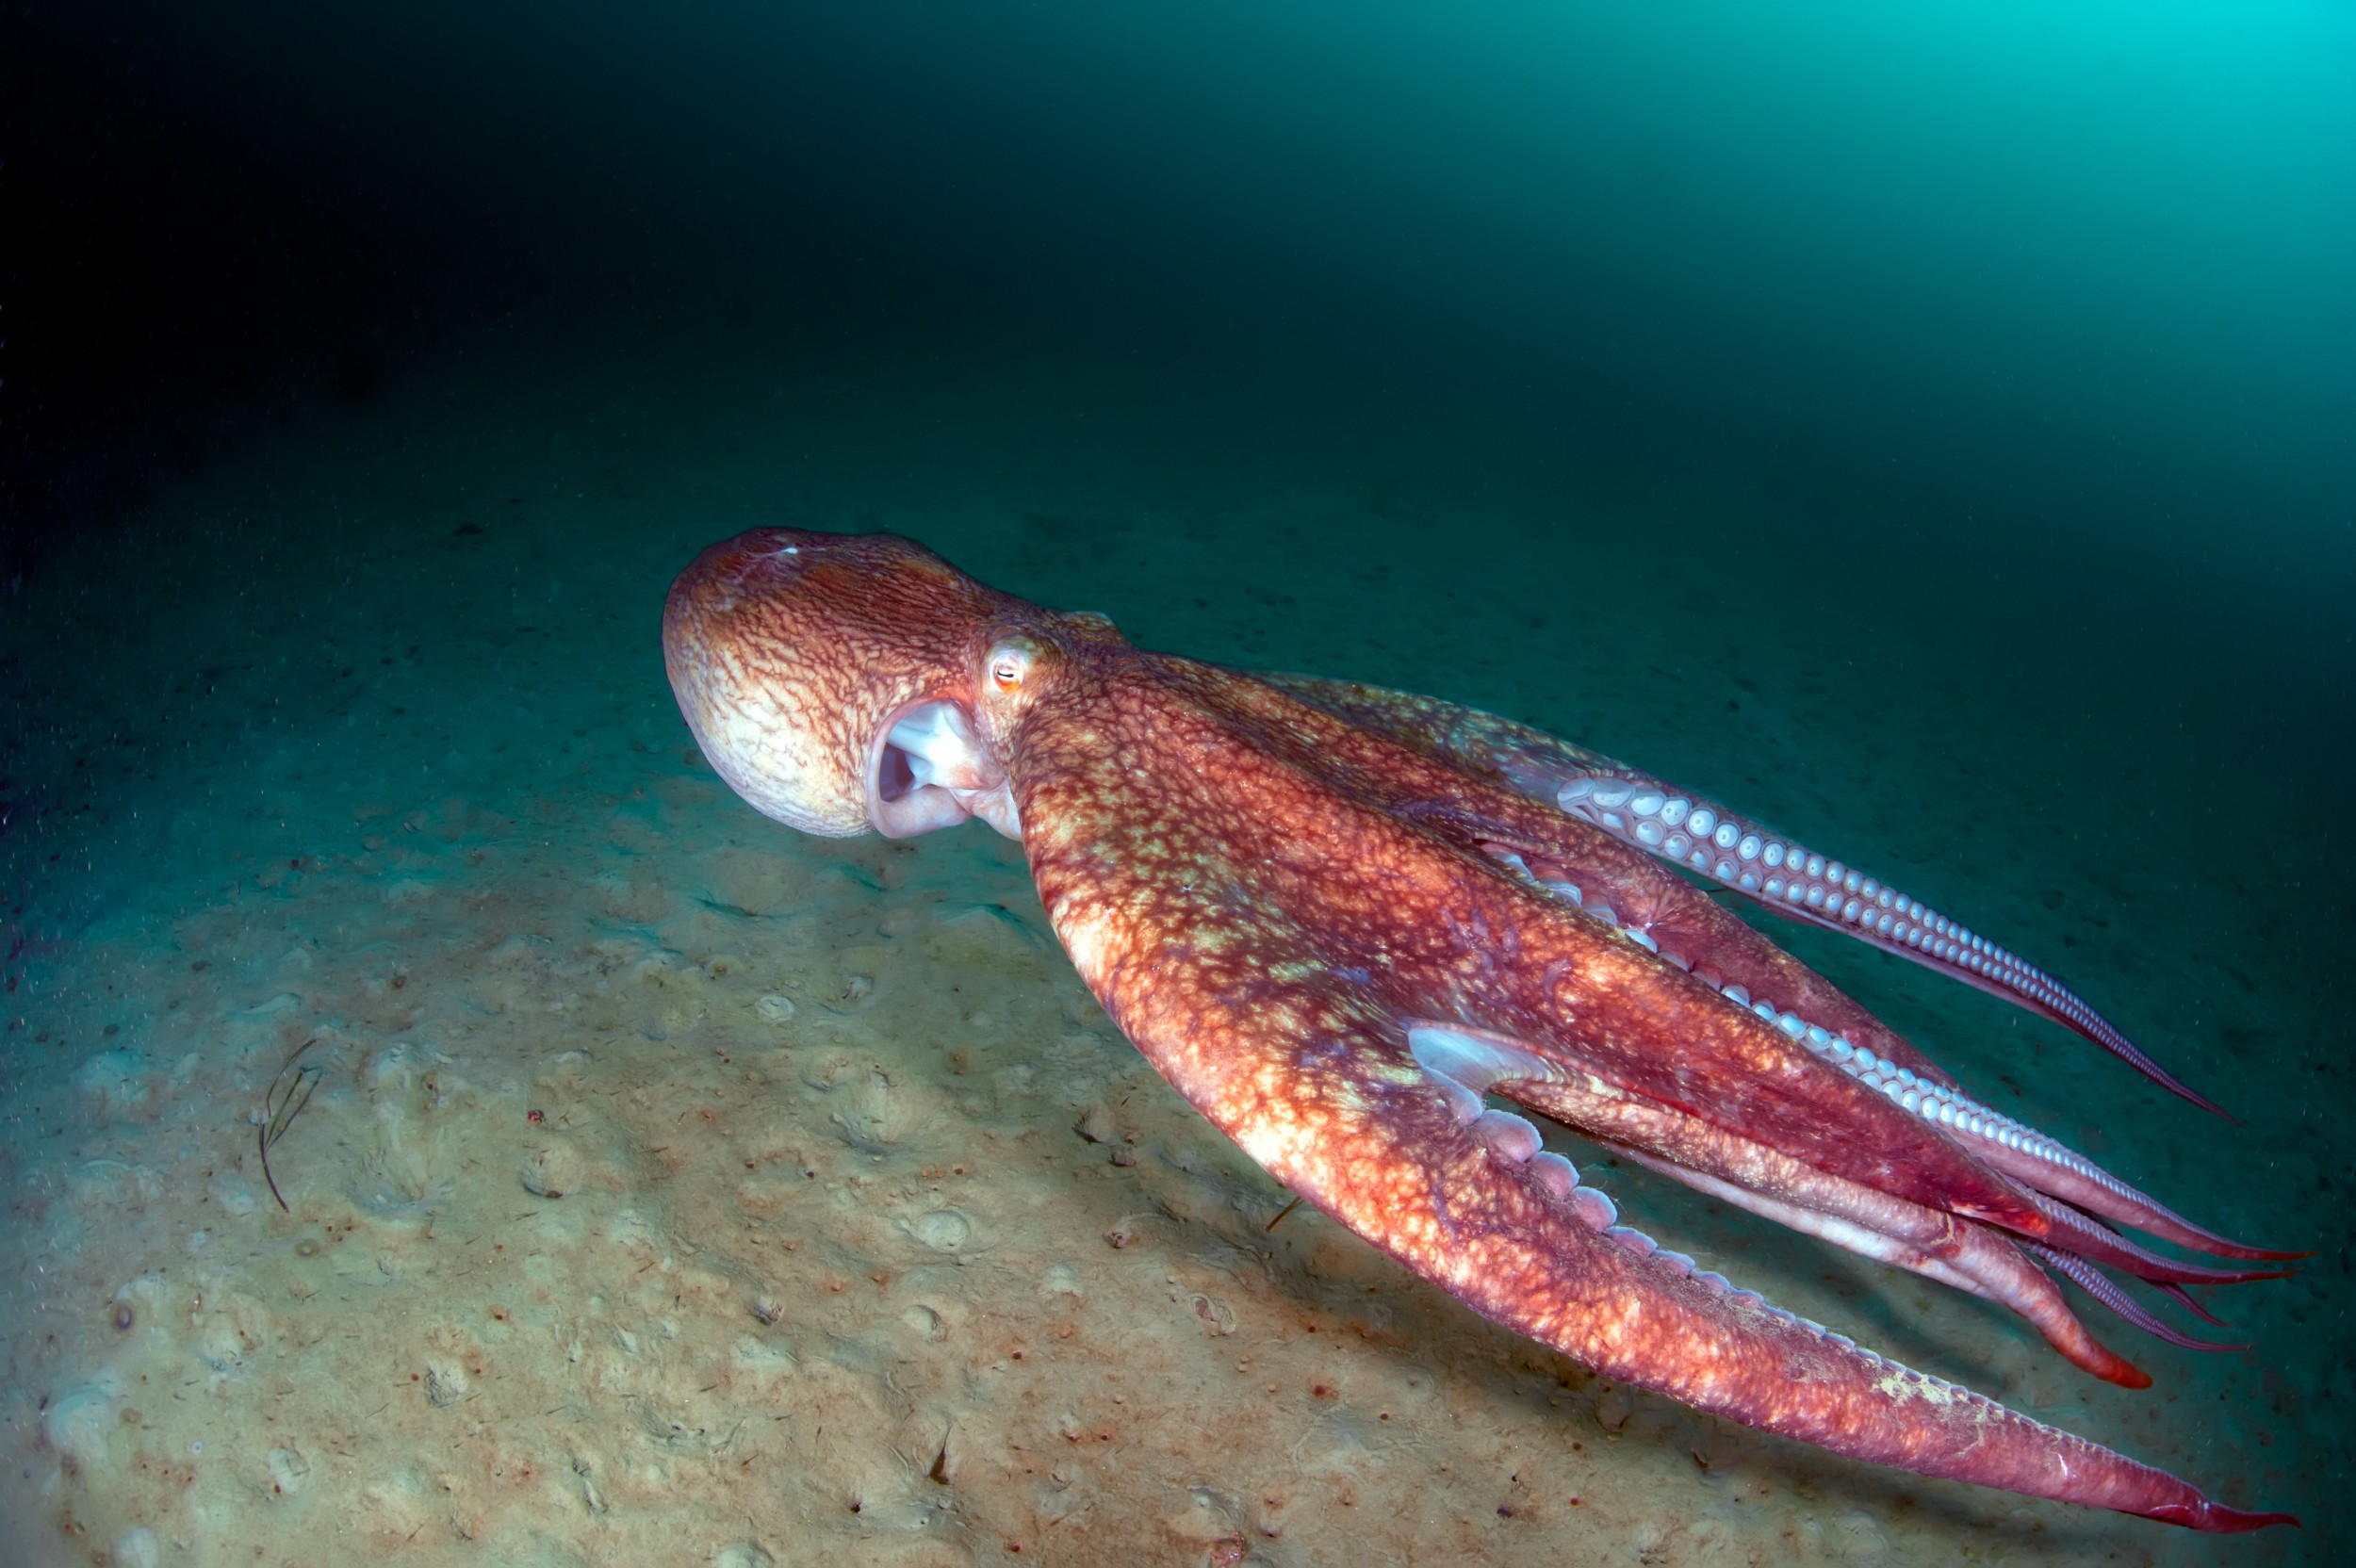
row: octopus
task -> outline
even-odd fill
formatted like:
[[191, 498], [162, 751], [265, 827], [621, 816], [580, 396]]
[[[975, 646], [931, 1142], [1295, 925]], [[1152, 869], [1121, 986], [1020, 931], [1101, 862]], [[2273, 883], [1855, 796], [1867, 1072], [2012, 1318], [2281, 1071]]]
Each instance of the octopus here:
[[[1444, 701], [1336, 679], [1247, 673], [1133, 647], [1102, 614], [1055, 612], [983, 586], [912, 541], [764, 528], [710, 547], [671, 586], [663, 625], [667, 673], [688, 726], [716, 773], [757, 811], [810, 835], [911, 837], [977, 819], [1021, 844], [1048, 920], [1085, 985], [1161, 1076], [1278, 1183], [1475, 1312], [1608, 1378], [1865, 1462], [2222, 1533], [2298, 1521], [2215, 1502], [2185, 1480], [1891, 1360], [1656, 1244], [1503, 1100], [1727, 1204], [2008, 1308], [2075, 1366], [2128, 1389], [2151, 1379], [2088, 1331], [2060, 1290], [2064, 1280], [2166, 1343], [2199, 1346], [2124, 1289], [2123, 1275], [2214, 1323], [2184, 1287], [2281, 1277], [2293, 1254], [2227, 1240], [1983, 1100], [1727, 906], [1741, 902], [1857, 939], [2012, 1002], [2095, 1042], [2177, 1094], [2206, 1106], [2053, 974], [1890, 885], [1708, 798], [1527, 726]], [[2244, 1267], [2196, 1263], [2151, 1250], [2127, 1230]]]

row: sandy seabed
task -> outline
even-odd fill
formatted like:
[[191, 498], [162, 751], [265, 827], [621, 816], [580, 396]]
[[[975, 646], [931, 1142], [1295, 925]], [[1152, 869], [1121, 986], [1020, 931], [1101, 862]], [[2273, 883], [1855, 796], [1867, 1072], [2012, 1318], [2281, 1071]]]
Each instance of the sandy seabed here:
[[[2119, 763], [2034, 708], [2004, 717], [1926, 667], [1861, 674], [1700, 597], [1581, 601], [1574, 635], [1509, 608], [1561, 596], [1470, 565], [1409, 560], [1438, 520], [1480, 533], [1479, 498], [1366, 491], [1252, 453], [1204, 480], [1175, 437], [1084, 448], [1052, 384], [991, 399], [993, 428], [921, 377], [706, 385], [695, 408], [664, 402], [677, 362], [471, 380], [417, 371], [375, 409], [317, 412], [154, 498], [121, 546], [62, 555], [15, 599], [10, 642], [40, 690], [20, 752], [1, 1170], [10, 1196], [0, 1292], [0, 1511], [14, 1563], [574, 1564], [2184, 1562], [2331, 1561], [2349, 1387], [2343, 1256], [2230, 1301], [2256, 1353], [2211, 1358], [2132, 1345], [2161, 1386], [2138, 1396], [2090, 1382], [1994, 1309], [1773, 1230], [1549, 1135], [1638, 1224], [1786, 1307], [2254, 1506], [2304, 1508], [2310, 1529], [2234, 1544], [1857, 1466], [1615, 1386], [1476, 1318], [1288, 1197], [1191, 1112], [1116, 1033], [1056, 948], [1014, 847], [976, 825], [908, 843], [802, 840], [743, 808], [698, 760], [663, 691], [654, 638], [663, 587], [700, 544], [761, 521], [911, 531], [997, 585], [1115, 617], [1158, 646], [1388, 681], [1507, 709], [1693, 781], [1904, 878], [2066, 977], [2250, 1120], [2212, 1124], [2059, 1032], [1875, 956], [1794, 942], [1976, 1088], [2229, 1233], [2335, 1247], [2344, 1102], [2251, 1087], [2328, 1054], [2325, 1009], [2252, 930], [2276, 871], [2259, 852], [2129, 878], [2205, 831], [2197, 780], [2151, 783], [2148, 818], [2072, 814], [2070, 791]], [[2167, 1020], [2237, 1021], [2159, 1046]]]

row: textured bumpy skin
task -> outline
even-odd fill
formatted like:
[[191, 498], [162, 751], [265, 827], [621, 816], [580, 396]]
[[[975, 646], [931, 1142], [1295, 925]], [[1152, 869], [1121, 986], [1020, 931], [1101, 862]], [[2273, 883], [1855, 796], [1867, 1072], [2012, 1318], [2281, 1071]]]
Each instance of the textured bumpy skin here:
[[[928, 768], [975, 785], [957, 799], [1022, 841], [1048, 915], [1083, 979], [1131, 1039], [1188, 1101], [1284, 1184], [1470, 1307], [1607, 1375], [1864, 1461], [2219, 1531], [2287, 1521], [2217, 1505], [2182, 1480], [1895, 1364], [1657, 1248], [1485, 1092], [1530, 1105], [1707, 1192], [2012, 1306], [2081, 1366], [2132, 1387], [2149, 1381], [2076, 1323], [2038, 1257], [2093, 1272], [2088, 1258], [2158, 1282], [2257, 1278], [2157, 1257], [2092, 1215], [2234, 1257], [2282, 1257], [2212, 1236], [2053, 1142], [1979, 1105], [1904, 1041], [1629, 839], [1559, 801], [1579, 778], [1619, 778], [1610, 760], [1489, 716], [1423, 698], [1291, 678], [1259, 678], [1129, 647], [1102, 617], [1061, 615], [980, 587], [910, 542], [768, 530], [714, 546], [679, 579], [665, 612], [665, 655], [686, 719], [721, 775], [765, 813], [813, 833], [858, 833]], [[911, 773], [891, 745], [895, 715], [953, 705], [949, 740]]]

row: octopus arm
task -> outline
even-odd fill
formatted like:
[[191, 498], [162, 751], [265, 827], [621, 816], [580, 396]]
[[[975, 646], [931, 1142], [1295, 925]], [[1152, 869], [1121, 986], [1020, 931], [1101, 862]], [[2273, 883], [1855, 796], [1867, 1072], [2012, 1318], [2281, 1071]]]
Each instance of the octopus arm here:
[[1262, 678], [1306, 703], [1603, 829], [1654, 857], [1748, 897], [1780, 916], [1849, 935], [2036, 1012], [2099, 1044], [2165, 1088], [2222, 1117], [2223, 1110], [2169, 1073], [2056, 977], [1897, 889], [1702, 796], [1527, 726], [1474, 710], [1366, 685], [1291, 674]]
[[[1971, 1097], [1933, 1061], [1824, 978], [1667, 866], [1598, 823], [1540, 801], [1539, 781], [1574, 767], [1615, 768], [1618, 764], [1511, 721], [1421, 696], [1300, 677], [1277, 677], [1268, 685], [1336, 724], [1306, 751], [1303, 764], [1338, 787], [1389, 787], [1388, 808], [1512, 870], [1523, 882], [1634, 940], [1733, 1004], [1763, 1019], [1828, 1065], [1880, 1092], [1971, 1154], [1980, 1167], [2110, 1221], [2217, 1256], [2281, 1261], [2304, 1255], [2234, 1241], [2196, 1224], [2057, 1140]], [[2156, 1267], [2148, 1254], [2126, 1256], [2110, 1232], [2070, 1224], [2072, 1216], [2046, 1203], [1999, 1201], [1957, 1187], [1941, 1206], [1977, 1202], [1962, 1211], [2117, 1266]], [[1383, 752], [1399, 747], [1427, 767], [1404, 771]]]
[[[1047, 913], [1083, 979], [1145, 1056], [1202, 1113], [1285, 1186], [1475, 1311], [1609, 1376], [1729, 1418], [1874, 1463], [2223, 1532], [2290, 1521], [2219, 1505], [2179, 1478], [1894, 1363], [1775, 1306], [1617, 1224], [1615, 1210], [1524, 1121], [1417, 1059], [1411, 1019], [1375, 977], [1406, 961], [1389, 948], [1427, 896], [1427, 863], [1367, 869], [1352, 857], [1384, 844], [1366, 817], [1230, 740], [1219, 718], [1152, 687], [1073, 680], [1032, 704], [1012, 734], [1009, 769], [1028, 858]], [[1323, 857], [1328, 870], [1352, 865], [1379, 894], [1357, 912], [1310, 902], [1287, 866]]]

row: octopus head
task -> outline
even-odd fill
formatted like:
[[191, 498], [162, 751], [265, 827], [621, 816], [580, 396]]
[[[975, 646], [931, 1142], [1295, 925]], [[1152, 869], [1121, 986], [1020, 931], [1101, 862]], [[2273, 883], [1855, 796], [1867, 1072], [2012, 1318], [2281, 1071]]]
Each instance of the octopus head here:
[[761, 812], [805, 832], [843, 838], [872, 830], [905, 838], [979, 816], [1009, 837], [1020, 837], [1003, 760], [975, 730], [975, 707], [1006, 635], [999, 629], [1022, 602], [984, 588], [915, 543], [888, 535], [843, 536], [774, 529], [754, 531], [707, 548], [674, 582], [665, 604], [663, 635], [666, 668], [679, 707], [705, 757], [732, 789]]

